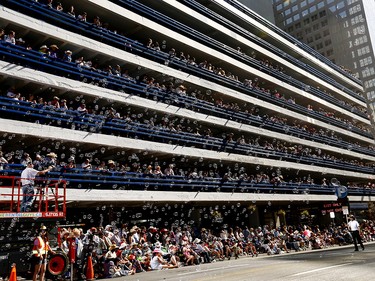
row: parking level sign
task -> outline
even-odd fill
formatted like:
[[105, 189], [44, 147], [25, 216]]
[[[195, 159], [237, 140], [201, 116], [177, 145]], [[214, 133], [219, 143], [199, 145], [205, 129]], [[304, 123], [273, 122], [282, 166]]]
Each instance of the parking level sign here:
[[349, 210], [348, 206], [342, 206], [342, 210], [344, 215], [348, 215], [349, 214]]

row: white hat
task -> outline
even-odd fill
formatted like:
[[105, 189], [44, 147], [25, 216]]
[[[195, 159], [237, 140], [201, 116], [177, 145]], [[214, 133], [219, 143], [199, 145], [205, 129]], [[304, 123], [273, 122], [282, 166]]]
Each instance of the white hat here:
[[48, 157], [57, 158], [57, 154], [53, 153], [55, 152], [49, 152], [51, 153], [47, 154]]

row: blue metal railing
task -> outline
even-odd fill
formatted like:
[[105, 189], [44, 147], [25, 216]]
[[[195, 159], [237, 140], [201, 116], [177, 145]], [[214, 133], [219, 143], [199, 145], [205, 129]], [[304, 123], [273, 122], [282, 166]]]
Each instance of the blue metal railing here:
[[[68, 169], [58, 166], [56, 170], [49, 172], [48, 179], [53, 180], [66, 180], [69, 188], [87, 189], [138, 190], [178, 191], [197, 192], [230, 192], [253, 193], [299, 194], [309, 194], [330, 195], [334, 194], [335, 190], [333, 186], [314, 184], [283, 182], [276, 184], [265, 182], [257, 182], [253, 180], [225, 180], [219, 177], [197, 177], [181, 176], [177, 175], [173, 176], [157, 176], [136, 172], [101, 170], [85, 170], [77, 168]], [[6, 164], [3, 170], [0, 170], [0, 175], [19, 176], [25, 166], [18, 164]], [[348, 187], [348, 195], [373, 195], [375, 192], [373, 189]]]

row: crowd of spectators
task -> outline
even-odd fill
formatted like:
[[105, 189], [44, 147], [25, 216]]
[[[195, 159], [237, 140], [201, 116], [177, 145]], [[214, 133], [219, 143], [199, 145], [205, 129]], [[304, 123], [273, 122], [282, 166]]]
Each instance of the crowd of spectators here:
[[[50, 108], [61, 111], [68, 110], [76, 110], [80, 113], [86, 113], [102, 115], [108, 118], [122, 119], [135, 122], [153, 124], [154, 117], [146, 118], [149, 113], [141, 114], [129, 114], [129, 109], [127, 108], [123, 110], [122, 115], [112, 108], [98, 110], [98, 105], [87, 105], [84, 103], [80, 103], [76, 107], [72, 106], [75, 101], [68, 101], [65, 99], [60, 99], [56, 96], [50, 101], [46, 101], [41, 97], [36, 97], [30, 93], [28, 97], [23, 95], [13, 87], [7, 90], [6, 96], [13, 99], [30, 102], [31, 106], [37, 105], [40, 106], [50, 106]], [[316, 128], [313, 126], [302, 123], [297, 120], [294, 120], [293, 124], [288, 124], [288, 119], [276, 116], [270, 116], [266, 114], [262, 114], [260, 108], [255, 106], [250, 107], [248, 106], [242, 109], [244, 113], [245, 113], [260, 119], [264, 124], [269, 123], [273, 123], [286, 126], [285, 132], [287, 133], [292, 129], [296, 129], [302, 133], [300, 134], [307, 133], [314, 137], [327, 138], [341, 142], [343, 140], [332, 131], [324, 128]], [[241, 111], [237, 103], [224, 103], [221, 98], [217, 98], [214, 103], [216, 107], [235, 112]], [[212, 135], [209, 129], [203, 131], [198, 128], [202, 126], [195, 123], [198, 123], [195, 121], [189, 124], [186, 128], [187, 132], [194, 133], [197, 135], [212, 136]], [[178, 124], [177, 119], [173, 117], [173, 120], [169, 121], [166, 129], [179, 132], [182, 131], [182, 125]], [[186, 95], [186, 88], [184, 85], [180, 85], [173, 89], [174, 92], [179, 95]], [[371, 150], [375, 150], [373, 144], [365, 147], [356, 142], [349, 145], [353, 147], [364, 148]], [[193, 97], [199, 95], [199, 99], [205, 97], [198, 92], [195, 91], [191, 93]], [[149, 81], [153, 81], [153, 78], [144, 78], [148, 86], [150, 85]], [[251, 145], [251, 140], [248, 141]], [[165, 127], [165, 121], [163, 126]], [[350, 147], [344, 147], [350, 149]], [[189, 122], [189, 120], [184, 121]], [[290, 125], [290, 130], [288, 128]]]
[[[95, 157], [98, 151], [75, 154], [70, 151], [72, 155], [66, 155], [63, 151], [59, 157], [55, 152], [50, 152], [43, 156], [42, 153], [36, 153], [33, 157], [27, 152], [20, 151], [4, 153], [0, 146], [0, 170], [8, 170], [8, 164], [21, 164], [20, 171], [28, 162], [32, 162], [36, 170], [42, 170], [50, 166], [54, 167], [53, 171], [58, 171], [63, 178], [65, 173], [72, 171], [77, 171], [91, 175], [100, 174], [126, 177], [127, 173], [136, 174], [142, 177], [152, 177], [162, 179], [168, 179], [172, 177], [178, 177], [182, 179], [191, 180], [217, 181], [221, 184], [228, 182], [233, 182], [239, 185], [244, 184], [249, 184], [253, 185], [262, 184], [270, 184], [278, 187], [282, 187], [286, 184], [305, 185], [310, 185], [311, 187], [332, 188], [330, 182], [325, 178], [314, 179], [309, 173], [304, 175], [289, 173], [283, 174], [281, 170], [257, 166], [253, 169], [249, 171], [244, 167], [237, 164], [233, 166], [228, 166], [217, 163], [211, 163], [208, 167], [203, 165], [196, 165], [192, 166], [185, 162], [184, 158], [178, 159], [174, 159], [169, 163], [165, 161], [161, 162], [157, 158], [147, 160], [141, 155], [133, 153], [126, 157], [125, 155], [119, 160], [103, 160], [99, 157]], [[366, 183], [350, 182], [345, 183], [349, 188], [364, 189], [375, 189], [375, 183], [370, 181]]]
[[[256, 257], [260, 254], [273, 255], [284, 254], [293, 251], [304, 251], [351, 244], [353, 239], [346, 223], [339, 225], [332, 225], [325, 226], [313, 225], [281, 226], [272, 228], [268, 224], [261, 227], [224, 227], [216, 231], [204, 227], [200, 228], [188, 225], [158, 228], [154, 226], [142, 226], [123, 224], [119, 226], [113, 225], [108, 225], [104, 227], [91, 227], [85, 231], [78, 228], [70, 229], [62, 228], [59, 233], [61, 238], [60, 248], [68, 255], [69, 249], [68, 238], [73, 237], [77, 246], [77, 257], [76, 274], [83, 274], [82, 267], [86, 262], [88, 255], [92, 256], [95, 274], [97, 278], [110, 278], [130, 275], [147, 271], [181, 267], [222, 261], [226, 259], [246, 257]], [[364, 219], [361, 225], [363, 242], [375, 241], [375, 226], [373, 221]]]
[[[309, 157], [314, 161], [318, 160], [332, 161], [336, 163], [343, 163], [361, 167], [372, 167], [372, 166], [356, 159], [351, 159], [339, 158], [323, 151], [319, 148], [313, 148], [295, 144], [275, 139], [271, 140], [262, 140], [259, 136], [250, 138], [240, 135], [237, 137], [232, 133], [228, 132], [224, 135], [222, 132], [215, 136], [209, 127], [203, 127], [196, 121], [192, 122], [188, 119], [175, 117], [168, 115], [158, 116], [155, 111], [151, 113], [147, 112], [142, 113], [132, 112], [131, 108], [126, 108], [120, 111], [110, 107], [103, 107], [99, 109], [99, 106], [93, 104], [86, 106], [86, 103], [78, 102], [77, 106], [71, 109], [75, 110], [79, 115], [88, 114], [94, 114], [101, 116], [107, 120], [121, 119], [132, 125], [137, 126], [137, 124], [146, 124], [148, 128], [156, 131], [163, 130], [167, 132], [178, 133], [189, 133], [197, 137], [202, 137], [207, 140], [214, 138], [222, 138], [222, 145], [219, 149], [224, 149], [230, 145], [246, 147], [250, 151], [254, 149], [262, 149], [266, 152], [275, 152], [282, 153], [287, 157]], [[64, 111], [69, 109], [68, 106], [71, 102], [55, 96], [50, 100], [45, 100], [41, 97], [35, 96], [31, 94], [27, 97], [21, 95], [16, 89], [12, 87], [7, 92], [6, 96], [13, 99], [26, 101], [30, 102], [30, 106], [48, 107], [54, 110]], [[222, 103], [222, 100], [218, 100], [215, 104], [219, 107], [229, 107]], [[184, 86], [180, 85], [173, 91], [178, 92], [184, 91]], [[252, 108], [250, 115], [259, 114], [256, 110], [256, 108]], [[308, 130], [308, 126], [303, 126], [303, 130]], [[273, 122], [277, 122], [278, 118], [273, 118]], [[297, 123], [294, 127], [298, 127]], [[238, 105], [232, 104], [236, 107]]]
[[[221, 68], [215, 67], [206, 61], [199, 63], [195, 63], [195, 58], [191, 58], [182, 51], [178, 56], [173, 48], [169, 52], [170, 59], [174, 58], [185, 61], [189, 64], [193, 64], [199, 67], [234, 80], [238, 81], [238, 77], [230, 73], [226, 75], [226, 71]], [[91, 60], [86, 61], [82, 56], [73, 61], [79, 66], [94, 70], [100, 70], [106, 72], [111, 75], [128, 76], [127, 71], [123, 71], [120, 65], [113, 67], [110, 65], [104, 67], [90, 61]], [[287, 98], [277, 90], [271, 90], [263, 87], [264, 82], [261, 82], [257, 77], [252, 79], [245, 79], [243, 83], [247, 87], [255, 88], [287, 102], [295, 103], [295, 98]], [[72, 51], [68, 50], [64, 51], [60, 51], [57, 45], [52, 44], [49, 48], [45, 45], [40, 47], [40, 52], [48, 56], [53, 59], [61, 59], [64, 61], [73, 62]], [[335, 115], [335, 112], [320, 108], [315, 110], [312, 105], [308, 105], [308, 110], [315, 111], [327, 117], [335, 118], [337, 120], [343, 122], [349, 126], [349, 128], [356, 127], [366, 132], [369, 132], [369, 128], [358, 123]], [[154, 43], [152, 39], [149, 38], [145, 45], [150, 48], [157, 50], [161, 50], [158, 42]], [[285, 70], [276, 65], [275, 67], [267, 60], [262, 60], [263, 65], [283, 72]], [[353, 109], [359, 110], [366, 114], [366, 109], [358, 107], [351, 103], [340, 100], [340, 103], [350, 106]], [[47, 1], [45, 4], [62, 12], [63, 10], [61, 3], [54, 5], [52, 1]], [[87, 21], [87, 14], [85, 12], [77, 16], [77, 20]], [[93, 17], [93, 23], [98, 26], [102, 27], [99, 17]], [[163, 89], [162, 85], [151, 82], [153, 87], [159, 87]], [[8, 35], [4, 35], [4, 40], [10, 42], [8, 39]], [[70, 9], [74, 11], [74, 6]], [[13, 30], [13, 36], [15, 37]], [[332, 95], [323, 91], [327, 94]]]
[[[64, 8], [61, 1], [47, 0], [35, 0], [33, 1], [38, 2], [50, 8], [55, 9], [60, 12], [64, 12]], [[76, 14], [74, 5], [70, 5], [69, 9], [65, 9], [66, 13], [82, 21], [87, 21], [87, 12], [83, 12], [78, 14]], [[92, 23], [98, 27], [105, 29], [112, 29], [107, 22], [102, 22], [99, 16], [94, 16], [92, 19]], [[265, 66], [284, 73], [285, 69], [281, 66], [275, 65], [270, 61], [266, 59], [260, 59], [260, 62]], [[147, 47], [151, 48], [157, 51], [161, 51], [159, 41], [154, 42], [151, 38], [147, 43]], [[192, 63], [196, 62], [194, 57], [190, 57], [190, 55], [184, 55], [184, 52], [180, 52], [178, 57], [187, 61], [191, 60]], [[352, 71], [340, 65], [343, 70], [352, 75], [353, 75]], [[237, 53], [244, 54], [240, 47], [237, 47]], [[251, 52], [251, 57], [255, 58], [256, 56], [254, 51]], [[233, 76], [232, 78], [237, 79], [237, 76]], [[175, 52], [172, 51], [172, 53], [175, 57]], [[113, 31], [116, 32], [116, 30]]]
[[[314, 151], [310, 148], [275, 140], [261, 140], [258, 138], [246, 139], [243, 135], [236, 137], [230, 132], [223, 136], [215, 136], [218, 137], [223, 137], [223, 143], [231, 142], [264, 148], [265, 150], [281, 152], [299, 156], [307, 156], [319, 159], [326, 159], [340, 163], [345, 163], [357, 166], [369, 166], [361, 161], [355, 160], [348, 160], [324, 153], [320, 148]], [[69, 50], [61, 51], [57, 45], [53, 44], [49, 46], [44, 45], [39, 48], [41, 54], [52, 59], [60, 59], [67, 62], [75, 62], [78, 66], [87, 68], [93, 70], [100, 70], [112, 75], [122, 76], [128, 79], [137, 80], [129, 76], [128, 71], [123, 69], [120, 65], [102, 67], [97, 64], [90, 61], [85, 61], [83, 57], [79, 57], [74, 60], [72, 56], [72, 51]], [[215, 99], [213, 95], [200, 93], [196, 90], [192, 90], [189, 95], [197, 97], [201, 99], [210, 99], [216, 107], [234, 111], [242, 111], [257, 116], [263, 120], [271, 121], [276, 123], [289, 124], [286, 118], [265, 115], [261, 113], [258, 107], [244, 108], [233, 102], [227, 103], [220, 98]], [[186, 131], [193, 134], [203, 136], [210, 137], [214, 134], [209, 129], [201, 130], [200, 125], [195, 122], [185, 126], [177, 117], [172, 120], [170, 116], [165, 116], [158, 119], [143, 120], [150, 125], [175, 132], [181, 132]], [[23, 96], [14, 89], [10, 89], [7, 93], [7, 97], [22, 100], [29, 101], [33, 104], [38, 104], [42, 106], [49, 106], [61, 110], [67, 110], [72, 103], [67, 101], [56, 96], [51, 101], [46, 101], [41, 97], [35, 97], [31, 95], [27, 98]], [[143, 114], [122, 114], [112, 108], [103, 110], [99, 112], [93, 107], [88, 107], [82, 102], [75, 110], [81, 114], [89, 113], [94, 114], [102, 114], [108, 117], [113, 118], [124, 119], [133, 122], [142, 122]], [[238, 81], [238, 77], [228, 73], [223, 69], [216, 67], [205, 61], [198, 63], [187, 54], [180, 52], [178, 56], [175, 49], [171, 49], [169, 53], [170, 59], [178, 59], [186, 61], [186, 62]], [[294, 121], [293, 128], [299, 128], [301, 131], [308, 132], [313, 135], [327, 136], [337, 140], [341, 139], [329, 130], [319, 129]], [[276, 90], [272, 91], [261, 86], [263, 83], [258, 78], [244, 79], [244, 85], [264, 91], [277, 98], [286, 99], [283, 94]], [[22, 38], [16, 39], [16, 33], [11, 30], [6, 33], [3, 29], [0, 33], [0, 38], [6, 42], [12, 44], [26, 45]], [[147, 87], [156, 88], [160, 90], [168, 90], [166, 85], [160, 84], [152, 77], [143, 76], [141, 81], [147, 84]], [[63, 4], [50, 1], [39, 1], [49, 7], [60, 11], [64, 11]], [[68, 13], [73, 16], [82, 21], [87, 21], [87, 12], [80, 13], [76, 16], [73, 5]], [[188, 95], [185, 85], [180, 85], [171, 91], [179, 95]], [[159, 52], [160, 48], [159, 43], [154, 41], [150, 38], [145, 45]], [[286, 71], [282, 67], [273, 65], [271, 61], [262, 61], [263, 65], [277, 70], [282, 72]], [[108, 28], [108, 25], [102, 24], [99, 17], [93, 17], [93, 23], [98, 26], [104, 28]], [[243, 175], [227, 173], [226, 177], [237, 179]], [[324, 115], [332, 117], [335, 114], [319, 109]], [[288, 102], [295, 103], [294, 98], [288, 98]], [[351, 124], [349, 120], [337, 119]], [[313, 106], [308, 105], [309, 110], [313, 110]], [[363, 129], [360, 124], [355, 125]], [[369, 149], [373, 150], [373, 146], [369, 146]], [[353, 146], [361, 146], [358, 144], [353, 144]], [[241, 54], [242, 50], [238, 49]], [[189, 120], [182, 120], [186, 122]]]

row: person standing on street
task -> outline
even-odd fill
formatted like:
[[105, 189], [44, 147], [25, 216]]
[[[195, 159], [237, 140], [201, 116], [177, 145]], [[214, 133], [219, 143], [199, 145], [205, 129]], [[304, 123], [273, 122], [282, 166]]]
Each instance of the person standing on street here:
[[50, 248], [48, 240], [47, 230], [46, 226], [41, 226], [40, 231], [40, 235], [35, 238], [33, 246], [33, 258], [32, 256], [33, 261], [32, 265], [34, 266], [33, 279], [33, 281], [36, 281], [39, 274], [39, 279], [40, 281], [44, 281], [45, 277], [46, 267], [48, 262], [47, 257], [48, 252], [52, 253], [50, 254], [55, 254], [55, 252]]
[[23, 196], [21, 204], [21, 212], [26, 212], [31, 210], [31, 208], [34, 198], [35, 191], [34, 190], [34, 180], [36, 176], [43, 175], [50, 171], [53, 167], [51, 166], [46, 169], [42, 171], [35, 170], [32, 161], [29, 161], [26, 168], [22, 171], [21, 176], [21, 180]]
[[363, 245], [362, 240], [360, 236], [360, 227], [358, 222], [353, 215], [350, 216], [350, 220], [348, 223], [349, 230], [350, 230], [352, 235], [353, 241], [355, 247], [355, 251], [358, 251], [358, 243], [359, 243], [363, 251], [365, 249]]

